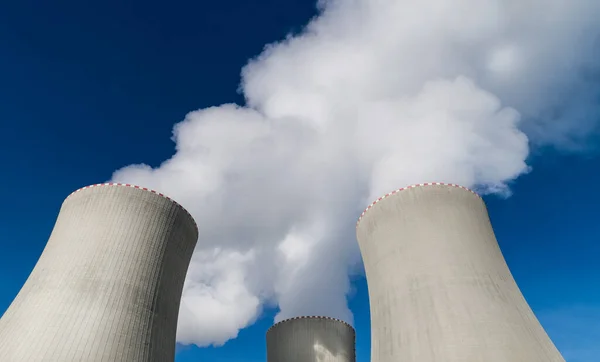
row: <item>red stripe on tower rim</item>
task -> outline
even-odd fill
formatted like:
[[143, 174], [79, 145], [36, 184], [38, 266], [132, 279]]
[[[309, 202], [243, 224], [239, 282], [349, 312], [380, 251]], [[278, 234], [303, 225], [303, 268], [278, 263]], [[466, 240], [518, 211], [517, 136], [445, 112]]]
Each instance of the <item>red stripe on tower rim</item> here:
[[357, 227], [367, 211], [371, 209], [376, 204], [384, 199], [401, 191], [407, 190], [413, 188], [428, 186], [447, 186], [459, 188], [467, 191], [479, 197], [482, 197], [474, 191], [466, 187], [457, 184], [436, 182], [434, 183], [429, 183], [415, 184], [411, 185], [401, 188], [395, 190], [377, 199], [369, 205], [366, 208], [361, 214], [357, 220], [356, 227]]
[[324, 316], [298, 316], [282, 320], [272, 325], [267, 331], [267, 333], [277, 326], [291, 321], [303, 319], [316, 319], [329, 320], [333, 321], [338, 322], [348, 327], [355, 333], [354, 327], [348, 323], [340, 319]]
[[103, 186], [115, 186], [128, 187], [142, 190], [144, 191], [153, 193], [169, 201], [178, 207], [186, 213], [191, 219], [195, 228], [195, 229], [198, 234], [198, 227], [196, 222], [194, 218], [182, 205], [175, 201], [171, 198], [163, 194], [151, 189], [145, 187], [141, 187], [137, 185], [121, 183], [105, 183], [101, 184], [94, 184], [83, 187], [78, 189], [74, 191], [65, 198], [65, 201], [78, 192], [89, 188]]

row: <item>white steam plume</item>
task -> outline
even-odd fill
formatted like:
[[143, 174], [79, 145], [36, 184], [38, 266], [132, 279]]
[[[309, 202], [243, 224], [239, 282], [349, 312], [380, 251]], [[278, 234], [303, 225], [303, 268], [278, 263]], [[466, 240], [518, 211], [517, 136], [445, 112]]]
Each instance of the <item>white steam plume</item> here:
[[600, 3], [596, 0], [335, 0], [319, 2], [321, 12], [302, 33], [267, 47], [261, 55], [244, 67], [241, 87], [248, 103], [244, 106], [226, 105], [192, 112], [173, 129], [177, 153], [155, 170], [145, 165], [128, 166], [114, 173], [112, 180], [140, 184], [163, 191], [182, 203], [196, 217], [201, 234], [185, 285], [178, 330], [178, 342], [220, 346], [257, 318], [264, 306], [279, 306], [277, 320], [303, 314], [320, 314], [353, 321], [345, 298], [350, 289], [349, 272], [360, 260], [354, 234], [354, 222], [369, 200], [406, 184], [434, 181], [459, 183], [486, 192], [508, 192], [507, 183], [528, 170], [529, 143], [575, 148], [595, 129], [599, 111], [594, 102], [599, 92], [593, 60], [598, 54], [595, 40], [600, 28]]

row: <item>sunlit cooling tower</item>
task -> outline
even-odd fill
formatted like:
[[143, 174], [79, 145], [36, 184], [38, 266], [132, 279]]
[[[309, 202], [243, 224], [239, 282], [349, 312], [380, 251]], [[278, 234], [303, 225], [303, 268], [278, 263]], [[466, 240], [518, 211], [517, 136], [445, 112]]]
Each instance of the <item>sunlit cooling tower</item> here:
[[62, 206], [52, 233], [43, 252], [31, 274], [12, 304], [0, 320], [0, 362], [81, 362], [118, 361], [137, 362], [174, 361], [176, 325], [183, 283], [198, 234], [194, 220], [181, 206], [163, 195], [134, 186], [117, 184], [103, 184], [81, 189], [67, 197]]
[[267, 332], [267, 362], [355, 362], [355, 330], [348, 324], [339, 320], [327, 317], [314, 317], [310, 316], [293, 318], [276, 323]]
[[371, 308], [372, 362], [545, 362], [564, 361], [531, 310], [516, 284], [506, 264], [495, 238], [484, 202], [478, 195], [460, 186], [439, 184], [423, 184], [395, 191], [374, 203], [362, 214], [357, 226], [357, 235], [365, 266]]

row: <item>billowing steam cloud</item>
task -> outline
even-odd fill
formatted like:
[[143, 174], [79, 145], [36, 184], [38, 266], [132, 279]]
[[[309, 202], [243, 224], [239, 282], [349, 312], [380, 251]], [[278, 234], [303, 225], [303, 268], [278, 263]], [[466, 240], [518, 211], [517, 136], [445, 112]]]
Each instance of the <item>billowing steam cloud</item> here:
[[321, 15], [311, 21], [303, 33], [267, 47], [262, 54], [243, 69], [242, 88], [247, 102], [246, 106], [226, 105], [192, 112], [173, 129], [177, 153], [155, 170], [145, 165], [128, 166], [116, 172], [112, 180], [147, 185], [171, 195], [189, 209], [199, 223], [200, 238], [187, 279], [180, 313], [178, 342], [221, 345], [255, 320], [264, 306], [279, 306], [278, 319], [304, 314], [321, 314], [353, 321], [345, 299], [350, 287], [348, 275], [360, 260], [354, 234], [355, 219], [371, 199], [403, 185], [430, 181], [455, 182], [486, 192], [508, 192], [507, 183], [528, 170], [526, 162], [530, 144], [573, 148], [583, 144], [598, 120], [598, 71], [591, 66], [598, 55], [596, 39], [600, 25], [600, 3], [596, 0], [333, 0], [320, 2]]

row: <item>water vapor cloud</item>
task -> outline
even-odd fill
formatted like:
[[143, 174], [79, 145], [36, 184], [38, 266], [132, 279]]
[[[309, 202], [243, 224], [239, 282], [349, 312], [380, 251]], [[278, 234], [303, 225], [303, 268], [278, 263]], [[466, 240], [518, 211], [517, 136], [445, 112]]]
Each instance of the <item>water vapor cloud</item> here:
[[571, 151], [585, 149], [589, 135], [597, 129], [600, 90], [597, 66], [600, 4], [597, 0], [331, 0], [318, 2], [320, 14], [307, 25], [303, 32], [269, 45], [242, 70], [241, 88], [247, 103], [243, 105], [227, 104], [191, 112], [174, 127], [175, 154], [158, 168], [132, 164], [113, 173], [112, 181], [134, 183], [158, 189], [182, 203], [196, 218], [201, 233], [185, 284], [178, 327], [178, 342], [201, 345], [222, 345], [255, 321], [265, 307], [278, 307], [277, 320], [304, 314], [325, 315], [353, 322], [346, 298], [351, 288], [349, 275], [360, 262], [353, 229], [358, 215], [373, 198], [408, 184], [433, 181], [457, 183], [488, 193], [509, 193], [509, 182], [530, 171], [527, 161], [532, 147], [548, 146]]

